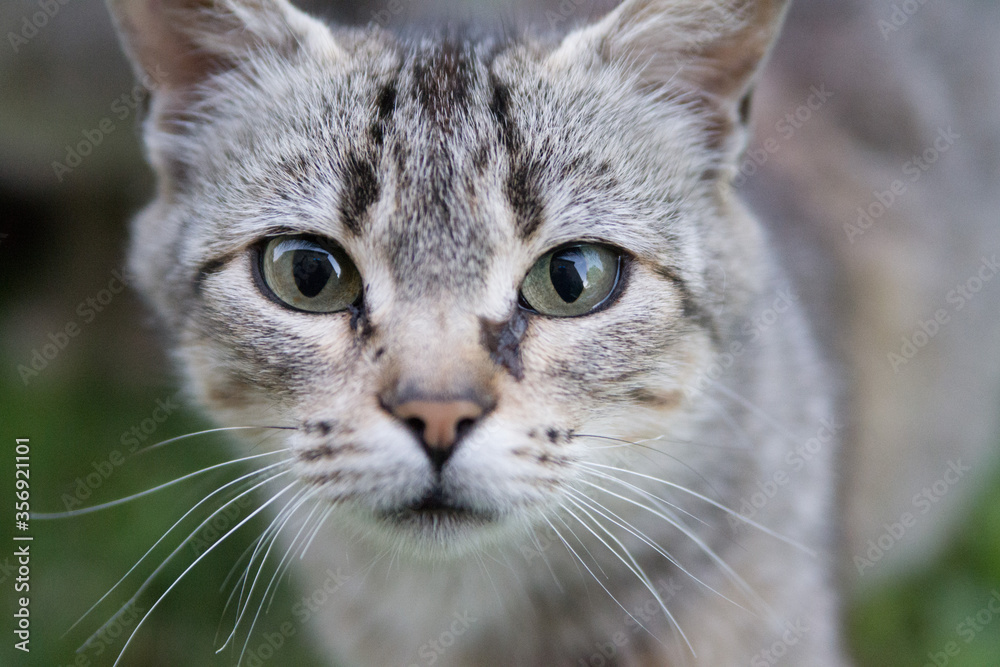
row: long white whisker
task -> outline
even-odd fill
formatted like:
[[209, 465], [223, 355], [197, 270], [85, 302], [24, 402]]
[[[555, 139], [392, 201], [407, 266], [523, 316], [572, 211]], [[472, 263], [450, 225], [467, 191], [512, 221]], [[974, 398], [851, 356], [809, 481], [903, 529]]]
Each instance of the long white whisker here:
[[[278, 529], [274, 533], [267, 550], [261, 559], [261, 563], [253, 584], [247, 597], [247, 601], [244, 607], [244, 615], [253, 594], [257, 580], [272, 549], [281, 531], [298, 509], [318, 491], [307, 488], [305, 493], [288, 512]], [[246, 639], [237, 662], [237, 667], [241, 664], [254, 630], [264, 606], [264, 602], [278, 572], [280, 568], [276, 567], [275, 571], [268, 583], [267, 587], [264, 591], [257, 611], [248, 629]], [[237, 620], [234, 629], [238, 626], [242, 618], [242, 614]], [[289, 545], [288, 552], [293, 546]]]
[[[555, 527], [547, 517], [545, 520], [566, 548], [587, 571], [591, 576], [612, 600], [640, 627], [652, 636], [652, 633], [624, 606], [594, 573], [586, 563], [569, 543]], [[560, 507], [580, 523], [580, 519], [573, 514], [568, 508], [561, 504]], [[598, 561], [595, 558], [595, 565]]]
[[[285, 554], [275, 570], [275, 575], [265, 591], [265, 597], [274, 582], [274, 587], [267, 604], [265, 614], [269, 613], [270, 608], [274, 600], [279, 587], [278, 583], [293, 561], [292, 556], [299, 543], [301, 537], [304, 533], [308, 535], [307, 528], [317, 510], [322, 506], [322, 499], [316, 499], [312, 508], [303, 521], [301, 526], [291, 541]], [[316, 498], [319, 494], [318, 489], [310, 495], [310, 499]]]
[[[238, 484], [244, 480], [265, 473], [274, 468], [287, 464], [289, 461], [281, 461], [242, 476], [237, 479], [227, 483], [207, 495], [192, 507], [165, 532], [145, 553], [131, 568], [62, 635], [63, 638], [81, 622], [117, 588], [155, 549], [181, 522], [210, 498], [228, 487]], [[95, 636], [92, 635], [88, 642]]]
[[[660, 437], [637, 441], [630, 444], [640, 448], [639, 453], [643, 455], [651, 464], [656, 465], [652, 458], [647, 455], [647, 452], [653, 452], [661, 455], [679, 464], [691, 472], [700, 479], [718, 496], [723, 495], [714, 486], [711, 481], [692, 466], [673, 455], [646, 444], [647, 443], [662, 440], [662, 435]], [[627, 443], [628, 441], [615, 438], [610, 439], [618, 440], [623, 443]], [[600, 438], [605, 436], [579, 436], [582, 437], [589, 437]], [[693, 443], [684, 443], [690, 445]]]
[[[234, 592], [238, 587], [239, 591], [236, 607], [236, 618], [232, 632], [220, 648], [221, 651], [235, 634], [249, 601], [249, 595], [247, 595], [247, 586], [250, 581], [250, 573], [253, 569], [256, 560], [262, 549], [269, 553], [275, 535], [283, 524], [284, 514], [290, 503], [294, 502], [304, 490], [300, 489], [293, 497], [289, 499], [266, 528], [253, 543], [253, 549], [244, 572], [234, 586]], [[257, 577], [259, 577], [263, 563], [263, 559], [257, 569]], [[256, 576], [251, 585], [256, 586]]]
[[[767, 605], [755, 590], [702, 540], [695, 532], [664, 511], [659, 511], [625, 496], [620, 495], [593, 483], [582, 480], [580, 481], [599, 490], [645, 510], [663, 519], [679, 530], [690, 539], [721, 567], [728, 577], [742, 589], [750, 599], [754, 600], [761, 608], [767, 610]], [[635, 490], [655, 503], [662, 504], [663, 500], [645, 490], [617, 479], [613, 476], [590, 472], [589, 474], [597, 474], [609, 480], [620, 482]]]
[[[242, 577], [243, 585], [237, 605], [237, 615], [233, 626], [233, 630], [216, 652], [221, 652], [235, 636], [243, 617], [246, 613], [266, 561], [276, 541], [277, 536], [291, 518], [295, 511], [310, 497], [310, 489], [302, 487], [284, 505], [258, 540], [253, 553], [250, 558], [246, 572], [248, 574], [262, 546], [267, 542], [267, 546], [262, 556], [255, 576], [249, 590], [245, 591], [249, 576]], [[251, 638], [248, 631], [247, 641]]]
[[172, 443], [196, 436], [220, 432], [240, 430], [259, 430], [266, 429], [289, 430], [296, 430], [295, 427], [287, 426], [235, 426], [231, 427], [225, 427], [213, 428], [174, 437], [140, 449], [134, 452], [131, 456], [138, 456], [147, 452], [167, 445]]
[[298, 481], [293, 481], [251, 513], [231, 529], [216, 542], [211, 545], [188, 566], [150, 607], [136, 625], [117, 657], [112, 667], [117, 667], [128, 647], [146, 620], [165, 597], [185, 576], [195, 566], [218, 546], [224, 542], [227, 537], [240, 528], [296, 484]]
[[329, 515], [334, 511], [336, 504], [331, 504], [322, 515], [313, 531], [304, 546], [300, 554], [299, 559], [302, 560], [305, 556], [307, 551], [318, 534]]
[[[216, 516], [227, 507], [242, 497], [252, 492], [257, 488], [282, 475], [289, 471], [283, 471], [262, 480], [233, 498], [215, 510], [184, 539], [153, 571], [144, 581], [123, 607], [133, 604], [157, 576], [188, 543], [191, 538], [195, 535]], [[82, 646], [85, 647], [112, 622], [108, 621], [89, 637]]]
[[715, 507], [777, 539], [784, 542], [810, 556], [815, 557], [816, 553], [803, 545], [760, 524], [727, 507], [716, 501], [681, 485], [641, 473], [623, 468], [594, 463], [578, 462], [578, 465], [598, 467], [641, 477], [679, 490], [703, 501]]
[[[694, 657], [698, 656], [683, 630], [667, 607], [661, 596], [641, 566], [624, 544], [580, 503], [571, 496], [566, 496], [568, 500], [589, 517], [597, 527], [619, 546], [628, 560], [616, 551], [587, 524], [581, 521], [581, 525], [588, 529], [595, 537], [631, 571], [640, 579], [659, 604], [666, 617], [677, 630]], [[654, 634], [654, 639], [662, 643]]]
[[[683, 573], [708, 590], [718, 595], [736, 606], [749, 612], [746, 608], [731, 599], [697, 577], [687, 569], [674, 557], [661, 546], [650, 538], [642, 531], [633, 524], [624, 519], [619, 515], [595, 500], [578, 491], [570, 489], [568, 491], [577, 499], [605, 518], [634, 536], [655, 550]], [[641, 504], [616, 494], [612, 494], [621, 499], [629, 502], [649, 511], [655, 515], [666, 520], [672, 525], [683, 531], [683, 529], [667, 516]], [[603, 490], [597, 485], [592, 485], [596, 488]]]
[[270, 452], [248, 456], [216, 464], [182, 476], [173, 480], [130, 496], [94, 506], [64, 512], [32, 514], [32, 518], [50, 520], [74, 517], [83, 515], [117, 506], [137, 499], [172, 486], [189, 479], [223, 467], [247, 461], [288, 451], [288, 449], [281, 449]]

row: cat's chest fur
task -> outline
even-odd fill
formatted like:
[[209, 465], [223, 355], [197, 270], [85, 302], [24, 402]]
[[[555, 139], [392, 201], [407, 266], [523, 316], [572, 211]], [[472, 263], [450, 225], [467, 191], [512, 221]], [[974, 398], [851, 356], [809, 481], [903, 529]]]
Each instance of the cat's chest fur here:
[[[285, 485], [274, 507], [288, 554], [302, 557], [303, 583], [333, 588], [309, 620], [332, 655], [359, 664], [744, 664], [777, 646], [798, 665], [840, 665], [830, 567], [835, 430], [825, 374], [798, 306], [757, 224], [731, 192], [731, 178], [742, 147], [752, 79], [781, 21], [783, 3], [628, 0], [601, 21], [548, 43], [437, 37], [406, 41], [379, 30], [335, 32], [280, 0], [191, 3], [113, 0], [111, 5], [138, 70], [159, 73], [145, 134], [161, 192], [135, 222], [130, 268], [171, 334], [190, 390], [223, 424], [279, 427], [273, 476]], [[807, 459], [791, 455], [814, 440]]]

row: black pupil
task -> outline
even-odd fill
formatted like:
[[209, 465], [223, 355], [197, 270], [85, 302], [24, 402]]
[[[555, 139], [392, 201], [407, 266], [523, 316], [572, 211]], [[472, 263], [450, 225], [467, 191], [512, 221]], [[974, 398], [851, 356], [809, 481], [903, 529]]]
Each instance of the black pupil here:
[[555, 291], [565, 303], [574, 303], [581, 295], [586, 285], [588, 263], [582, 252], [576, 248], [570, 248], [554, 254], [550, 262], [550, 278]]
[[293, 260], [293, 274], [297, 288], [305, 297], [312, 298], [318, 295], [328, 283], [335, 269], [334, 258], [322, 250], [306, 250], [300, 249], [294, 251]]

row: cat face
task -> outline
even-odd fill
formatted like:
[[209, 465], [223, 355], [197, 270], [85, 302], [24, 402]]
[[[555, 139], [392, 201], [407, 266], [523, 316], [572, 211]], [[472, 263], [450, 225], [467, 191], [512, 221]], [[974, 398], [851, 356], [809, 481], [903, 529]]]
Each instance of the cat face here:
[[[603, 21], [552, 46], [465, 42], [459, 38], [404, 42], [378, 30], [332, 33], [282, 2], [231, 2], [209, 14], [185, 4], [167, 26], [126, 7], [118, 17], [133, 54], [145, 72], [164, 61], [146, 136], [160, 179], [160, 198], [137, 219], [130, 266], [173, 333], [191, 388], [222, 422], [235, 425], [280, 425], [295, 477], [377, 536], [435, 554], [460, 549], [540, 522], [580, 480], [579, 460], [598, 461], [614, 451], [602, 437], [634, 439], [669, 432], [679, 437], [698, 406], [696, 382], [752, 284], [756, 233], [728, 196], [728, 162], [740, 141], [737, 105], [764, 45], [731, 56], [733, 39], [746, 41], [751, 17], [727, 15], [705, 34], [705, 9], [700, 22], [655, 3], [628, 3]], [[679, 37], [684, 19], [703, 30]], [[755, 18], [770, 26], [777, 9]], [[720, 80], [721, 57], [730, 71]]]

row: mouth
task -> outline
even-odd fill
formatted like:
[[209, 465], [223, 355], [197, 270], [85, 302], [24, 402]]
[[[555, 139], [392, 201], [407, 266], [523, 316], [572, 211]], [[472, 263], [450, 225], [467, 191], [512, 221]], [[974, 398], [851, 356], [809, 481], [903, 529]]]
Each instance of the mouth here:
[[496, 513], [476, 508], [457, 502], [446, 494], [440, 484], [437, 484], [421, 498], [402, 507], [382, 512], [383, 519], [398, 526], [421, 530], [449, 527], [468, 527], [493, 523], [498, 518]]

